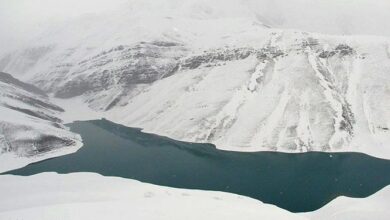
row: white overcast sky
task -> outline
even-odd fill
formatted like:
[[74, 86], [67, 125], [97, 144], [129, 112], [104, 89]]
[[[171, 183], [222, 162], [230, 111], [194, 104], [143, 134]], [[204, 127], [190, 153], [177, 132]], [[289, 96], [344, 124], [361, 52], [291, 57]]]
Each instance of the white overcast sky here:
[[0, 15], [1, 21], [10, 22], [34, 22], [52, 18], [65, 18], [75, 16], [86, 13], [93, 13], [111, 9], [115, 9], [121, 3], [126, 0], [0, 0]]
[[[290, 28], [334, 34], [366, 34], [390, 36], [390, 0], [227, 0], [217, 2], [224, 2], [220, 7], [228, 7], [229, 3], [240, 4], [244, 4], [267, 19], [272, 21], [281, 28]], [[18, 44], [34, 33], [34, 31], [50, 23], [66, 20], [87, 13], [98, 13], [107, 10], [113, 10], [121, 6], [124, 2], [131, 1], [146, 1], [150, 4], [157, 3], [164, 4], [164, 1], [176, 1], [174, 5], [183, 1], [194, 2], [200, 4], [214, 4], [217, 0], [210, 0], [206, 1], [202, 0], [0, 0], [0, 50], [6, 50]]]
[[29, 35], [43, 26], [51, 23], [65, 20], [88, 13], [98, 13], [107, 10], [113, 10], [120, 6], [126, 0], [0, 0], [0, 49], [6, 50], [23, 41]]

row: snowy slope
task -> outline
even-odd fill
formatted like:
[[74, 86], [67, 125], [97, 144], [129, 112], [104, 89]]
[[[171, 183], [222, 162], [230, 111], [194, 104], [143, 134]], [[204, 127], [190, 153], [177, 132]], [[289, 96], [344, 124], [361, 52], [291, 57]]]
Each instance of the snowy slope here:
[[[67, 110], [66, 119], [84, 119], [91, 116], [104, 117], [126, 125], [144, 128], [148, 131], [169, 136], [180, 140], [215, 143], [219, 148], [243, 151], [272, 150], [291, 152], [318, 151], [358, 151], [389, 159], [390, 95], [390, 39], [382, 37], [333, 36], [309, 33], [300, 31], [273, 29], [246, 5], [239, 1], [168, 1], [135, 1], [117, 11], [84, 16], [48, 29], [26, 47], [0, 58], [0, 69], [12, 72], [48, 92], [58, 99], [58, 104]], [[73, 107], [86, 110], [86, 114], [79, 114]]]
[[390, 213], [390, 187], [386, 187], [375, 194], [363, 199], [350, 198], [346, 197], [340, 197], [336, 199], [320, 209], [310, 213], [302, 213], [302, 216], [308, 217], [309, 219], [328, 220], [369, 220], [374, 219], [381, 220], [385, 220], [389, 219]]
[[[264, 47], [243, 49], [249, 53], [236, 59], [220, 58], [213, 52], [200, 55], [207, 57], [200, 59], [202, 64], [195, 68], [186, 68], [183, 64], [179, 71], [170, 77], [154, 83], [131, 99], [126, 106], [107, 112], [106, 117], [128, 125], [144, 128], [148, 131], [165, 135], [183, 140], [199, 142], [212, 142], [222, 149], [237, 150], [274, 150], [291, 152], [320, 151], [360, 151], [380, 157], [390, 158], [390, 135], [388, 130], [390, 123], [390, 74], [390, 60], [386, 53], [386, 41], [361, 38], [335, 38], [312, 35], [302, 36], [298, 33], [283, 32], [271, 38], [270, 43]], [[222, 54], [230, 54], [229, 50], [225, 49]]]
[[70, 132], [66, 127], [62, 125], [58, 116], [63, 110], [59, 107], [49, 102], [48, 99], [43, 91], [31, 85], [22, 82], [5, 73], [0, 72], [0, 172], [20, 167], [32, 162], [45, 159], [51, 157], [73, 152], [81, 146], [81, 140], [80, 136]]
[[307, 219], [269, 204], [264, 204], [256, 200], [228, 193], [180, 189], [158, 186], [115, 177], [104, 177], [97, 174], [83, 173], [61, 175], [53, 173], [43, 173], [34, 176], [24, 177], [8, 175], [0, 176], [0, 219], [5, 220], [12, 219], [27, 220], [64, 219], [151, 219], [155, 220], [188, 219], [241, 219], [244, 215], [246, 219]]

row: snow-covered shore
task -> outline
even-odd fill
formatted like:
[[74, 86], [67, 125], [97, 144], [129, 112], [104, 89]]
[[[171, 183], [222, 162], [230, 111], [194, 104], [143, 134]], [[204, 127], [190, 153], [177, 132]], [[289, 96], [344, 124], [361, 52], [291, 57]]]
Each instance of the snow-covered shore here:
[[306, 219], [306, 217], [291, 213], [275, 206], [266, 204], [253, 199], [228, 193], [170, 188], [143, 183], [133, 180], [114, 177], [105, 177], [91, 173], [77, 173], [61, 175], [54, 173], [42, 173], [37, 175], [26, 177], [7, 175], [0, 176], [0, 220], [15, 219], [24, 220], [81, 219], [116, 219], [170, 220], [177, 219], [197, 220], [202, 219], [247, 219]]
[[389, 219], [390, 215], [390, 186], [388, 186], [376, 193], [366, 198], [359, 198], [339, 197], [320, 209], [313, 212], [302, 214], [310, 219], [321, 220], [369, 220], [373, 219], [378, 220], [385, 220]]
[[68, 174], [43, 173], [26, 177], [10, 175], [0, 175], [0, 220], [16, 219], [20, 220], [71, 219], [150, 219], [157, 220], [188, 219], [247, 219], [276, 219], [281, 220], [285, 219], [340, 220], [367, 220], [371, 219], [386, 220], [390, 214], [390, 187], [385, 188], [370, 197], [361, 199], [342, 197], [336, 199], [322, 208], [313, 212], [305, 213], [292, 213], [272, 205], [266, 204], [250, 198], [229, 193], [171, 188], [144, 183], [138, 181], [114, 177], [107, 177], [92, 173], [76, 173]]

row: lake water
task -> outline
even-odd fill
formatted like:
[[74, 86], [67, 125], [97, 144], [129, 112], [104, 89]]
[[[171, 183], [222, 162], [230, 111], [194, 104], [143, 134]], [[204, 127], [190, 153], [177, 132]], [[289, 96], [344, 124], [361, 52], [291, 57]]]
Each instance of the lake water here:
[[182, 142], [151, 134], [142, 133], [139, 129], [122, 126], [106, 120], [93, 120], [95, 121], [76, 122], [69, 125], [73, 131], [81, 134], [85, 145], [76, 153], [55, 158], [32, 164], [20, 169], [8, 172], [17, 175], [33, 175], [41, 172], [54, 171], [60, 173], [85, 172], [93, 172], [108, 176], [115, 176], [134, 179], [154, 184], [182, 188], [213, 190], [230, 192], [251, 197], [280, 207], [295, 212], [311, 211], [321, 207], [339, 195], [344, 195], [354, 197], [366, 197], [376, 192], [390, 183], [390, 161], [374, 158], [360, 153], [321, 153], [317, 152], [300, 154], [292, 154], [269, 152], [258, 152], [254, 153], [221, 151], [216, 149], [214, 145], [208, 144], [199, 144]]

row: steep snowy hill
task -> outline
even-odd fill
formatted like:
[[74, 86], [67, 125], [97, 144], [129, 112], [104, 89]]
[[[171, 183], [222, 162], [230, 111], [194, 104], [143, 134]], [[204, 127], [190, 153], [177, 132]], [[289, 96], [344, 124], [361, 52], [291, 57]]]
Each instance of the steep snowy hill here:
[[[244, 151], [271, 150], [293, 152], [316, 151], [360, 151], [380, 157], [390, 158], [390, 111], [390, 45], [390, 39], [379, 37], [345, 37], [316, 34], [299, 31], [274, 29], [248, 6], [240, 1], [171, 1], [135, 1], [119, 10], [91, 15], [53, 26], [26, 47], [0, 58], [0, 69], [14, 73], [60, 99], [58, 103], [72, 113], [76, 102], [88, 107], [89, 115], [103, 116], [123, 124], [140, 127], [152, 132], [169, 136], [180, 140], [215, 143], [219, 148]], [[72, 119], [83, 119], [85, 115], [75, 110]]]
[[18, 168], [32, 162], [72, 152], [81, 147], [81, 138], [77, 135], [68, 131], [68, 129], [61, 124], [61, 120], [57, 117], [63, 110], [59, 107], [49, 102], [48, 99], [43, 91], [31, 85], [22, 82], [5, 73], [0, 72], [0, 172], [6, 171], [10, 169]]
[[158, 81], [138, 93], [121, 106], [105, 115], [119, 122], [144, 128], [151, 132], [159, 133], [179, 139], [200, 142], [211, 142], [224, 149], [241, 150], [273, 150], [293, 152], [312, 151], [360, 151], [380, 157], [390, 158], [389, 141], [390, 111], [390, 60], [388, 56], [387, 42], [380, 39], [350, 38], [336, 38], [297, 33], [279, 32], [272, 36], [267, 44], [261, 47], [213, 49], [183, 60], [176, 73], [169, 77]]

